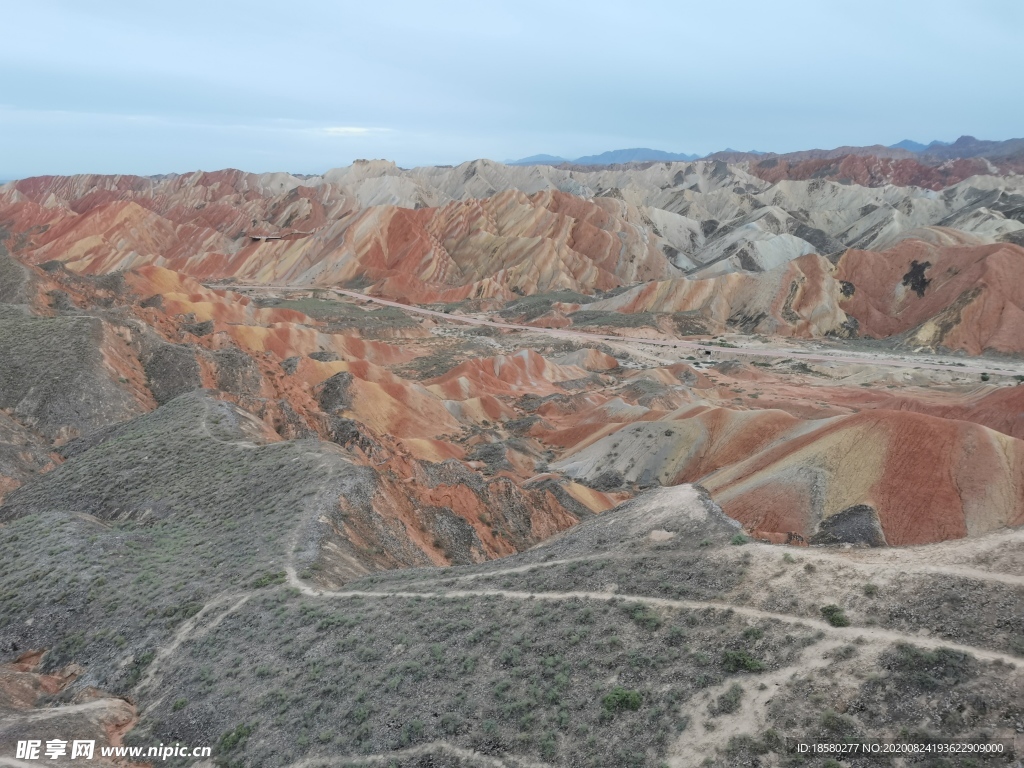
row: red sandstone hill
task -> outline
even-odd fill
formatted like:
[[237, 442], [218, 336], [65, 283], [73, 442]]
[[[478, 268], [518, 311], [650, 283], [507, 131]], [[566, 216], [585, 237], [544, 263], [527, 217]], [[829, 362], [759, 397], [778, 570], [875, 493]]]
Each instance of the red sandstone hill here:
[[979, 354], [986, 349], [1012, 353], [1024, 352], [1024, 247], [1010, 244], [938, 247], [919, 240], [908, 240], [885, 252], [850, 250], [838, 261], [835, 278], [848, 284], [852, 294], [842, 302], [843, 311], [857, 319], [861, 334], [878, 338], [908, 333], [908, 344], [964, 350], [970, 354]]
[[[683, 363], [628, 367], [595, 348], [541, 353], [526, 346], [499, 355], [495, 349], [516, 349], [515, 335], [491, 345], [427, 336], [416, 322], [388, 341], [365, 339], [293, 308], [270, 307], [228, 289], [211, 289], [164, 267], [144, 266], [125, 273], [122, 279], [88, 277], [57, 269], [32, 269], [30, 306], [53, 319], [95, 313], [97, 376], [104, 387], [129, 397], [133, 408], [116, 420], [128, 419], [193, 390], [212, 389], [251, 415], [263, 442], [315, 437], [339, 445], [349, 460], [371, 469], [376, 480], [372, 509], [386, 525], [404, 528], [406, 555], [387, 549], [379, 564], [400, 562], [411, 551], [438, 563], [449, 560], [417, 515], [418, 508], [451, 508], [479, 540], [473, 557], [495, 557], [525, 547], [649, 485], [702, 482], [729, 514], [763, 537], [834, 535], [839, 523], [877, 532], [889, 544], [932, 542], [1021, 523], [1021, 388], [968, 382], [930, 390], [924, 374], [905, 372], [907, 385], [863, 389], [859, 378], [838, 370], [831, 381], [773, 366], [763, 368], [730, 361], [702, 371]], [[832, 265], [814, 254], [789, 264], [797, 291], [773, 316], [814, 312], [812, 268], [827, 276]], [[23, 458], [10, 471], [0, 466], [9, 494], [52, 460], [41, 442], [28, 463], [16, 428], [10, 446]], [[494, 509], [530, 519], [517, 534], [498, 534], [491, 525]], [[648, 309], [651, 295], [668, 301], [680, 287], [665, 292], [622, 292], [623, 308]], [[13, 415], [39, 426], [31, 396], [9, 402]], [[15, 355], [30, 354], [20, 322], [5, 329]], [[90, 433], [93, 423], [80, 419], [57, 430], [62, 441]], [[370, 530], [358, 532], [360, 546], [376, 547]], [[758, 280], [754, 275], [730, 275], [715, 280]], [[375, 316], [351, 305], [343, 311]], [[841, 282], [828, 275], [839, 297]]]
[[587, 305], [586, 309], [620, 312], [693, 313], [706, 321], [708, 332], [720, 332], [731, 326], [766, 334], [804, 337], [861, 335], [872, 338], [904, 337], [908, 346], [965, 351], [974, 356], [988, 350], [1006, 353], [1024, 353], [1024, 247], [1012, 244], [942, 246], [910, 238], [883, 252], [848, 249], [834, 267], [816, 253], [802, 256], [777, 269], [757, 274], [737, 273], [701, 280], [681, 278], [643, 284], [619, 295]]
[[844, 416], [804, 421], [779, 410], [740, 411], [699, 408], [682, 409], [672, 420], [638, 421], [609, 430], [573, 435], [577, 442], [558, 466], [571, 477], [597, 479], [617, 473], [643, 485], [700, 482], [729, 515], [759, 536], [783, 542], [791, 532], [806, 540], [836, 538], [870, 545], [907, 545], [954, 539], [1024, 524], [1024, 442], [977, 424], [904, 411], [868, 410]]
[[[766, 181], [828, 179], [842, 183], [873, 187], [889, 185], [922, 187], [937, 190], [950, 186], [973, 176], [1000, 172], [1000, 168], [982, 158], [960, 158], [938, 165], [929, 165], [912, 158], [854, 154], [840, 156], [806, 159], [794, 159], [783, 156], [750, 163], [750, 172]], [[1006, 171], [1019, 170], [1024, 161], [1006, 164]]]
[[[381, 205], [353, 213], [350, 199], [337, 200], [328, 223], [322, 207], [332, 188], [290, 191], [292, 202], [261, 198], [236, 179], [236, 185], [203, 179], [212, 185], [202, 189], [212, 208], [188, 209], [167, 199], [135, 196], [131, 201], [113, 199], [114, 192], [94, 191], [75, 201], [82, 212], [60, 208], [52, 209], [23, 198], [21, 185], [41, 196], [33, 185], [18, 182], [15, 193], [0, 197], [0, 222], [24, 234], [14, 246], [35, 264], [59, 258], [77, 273], [98, 274], [150, 264], [165, 266], [203, 279], [231, 277], [242, 281], [335, 284], [356, 280], [380, 284], [379, 292], [414, 302], [453, 301], [468, 297], [513, 297], [513, 290], [523, 293], [567, 289], [589, 292], [641, 281], [664, 278], [678, 273], [648, 235], [637, 208], [607, 197], [589, 202], [560, 192], [542, 192], [529, 196], [513, 190], [482, 200], [470, 200], [417, 210]], [[261, 236], [276, 226], [318, 229], [314, 234], [261, 242], [243, 236], [250, 218]]]
[[843, 522], [843, 514], [863, 525], [878, 525], [884, 541], [890, 545], [918, 544], [972, 535], [999, 528], [1024, 524], [1024, 443], [978, 425], [901, 412], [876, 411], [826, 421], [813, 429], [802, 431], [703, 480], [727, 513], [753, 530], [772, 532], [792, 531], [806, 537]]

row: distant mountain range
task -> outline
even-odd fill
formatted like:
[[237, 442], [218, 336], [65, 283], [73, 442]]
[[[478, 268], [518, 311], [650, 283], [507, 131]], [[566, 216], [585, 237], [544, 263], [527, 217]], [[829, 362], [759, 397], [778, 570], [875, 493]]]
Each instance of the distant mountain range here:
[[888, 147], [891, 149], [902, 149], [917, 153], [924, 153], [937, 148], [949, 146], [950, 142], [933, 141], [927, 145], [908, 139], [906, 139]]
[[791, 158], [795, 160], [833, 158], [850, 155], [868, 155], [897, 158], [918, 155], [923, 161], [936, 163], [951, 159], [984, 157], [988, 158], [1007, 157], [1024, 151], [1024, 139], [1011, 139], [1004, 141], [979, 140], [971, 136], [962, 136], [954, 142], [934, 140], [927, 144], [908, 139], [889, 146], [843, 147], [832, 150], [809, 150], [778, 155], [755, 150], [739, 151], [728, 148], [708, 155], [677, 153], [648, 148], [619, 149], [573, 159], [546, 154], [540, 154], [516, 160], [508, 160], [505, 164], [518, 166], [551, 165], [603, 166], [647, 162], [685, 162], [708, 159], [736, 162], [772, 157]]
[[597, 155], [592, 155], [571, 159], [544, 154], [537, 155], [517, 160], [508, 161], [508, 165], [558, 165], [563, 164], [586, 165], [609, 165], [642, 162], [688, 162], [702, 158], [696, 154], [674, 153], [648, 148], [633, 148], [608, 151]]

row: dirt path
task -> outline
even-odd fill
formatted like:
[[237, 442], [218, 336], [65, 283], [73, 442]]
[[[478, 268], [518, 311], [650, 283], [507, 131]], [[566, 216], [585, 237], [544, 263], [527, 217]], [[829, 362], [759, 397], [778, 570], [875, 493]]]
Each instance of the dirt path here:
[[[210, 601], [198, 612], [180, 625], [167, 645], [157, 650], [136, 690], [143, 691], [159, 678], [162, 665], [180, 646], [186, 639], [204, 634], [217, 626], [229, 615], [243, 606], [251, 597], [252, 593], [245, 594], [240, 597], [235, 593], [226, 593], [218, 596]], [[227, 603], [231, 603], [228, 607], [216, 615], [209, 623], [201, 625], [205, 619]], [[147, 704], [151, 708], [159, 702], [159, 697]]]
[[812, 552], [808, 554], [801, 552], [798, 557], [805, 559], [830, 562], [877, 571], [882, 570], [895, 571], [902, 574], [939, 574], [980, 581], [996, 582], [1014, 586], [1024, 586], [1024, 576], [996, 572], [956, 565], [934, 565], [893, 562], [876, 562], [825, 556]]
[[50, 708], [43, 708], [15, 713], [9, 716], [10, 720], [16, 721], [23, 725], [55, 718], [71, 714], [90, 712], [104, 710], [110, 708], [113, 703], [119, 702], [123, 703], [123, 699], [107, 698], [94, 700], [83, 704], [63, 705]]
[[[997, 530], [978, 536], [910, 547], [831, 549], [808, 548], [791, 550], [792, 555], [822, 560], [829, 560], [846, 564], [889, 568], [905, 572], [932, 572], [1000, 582], [1019, 586], [1024, 584], [1024, 528]], [[975, 566], [997, 560], [999, 571]], [[1007, 566], [1014, 572], [1007, 572]]]
[[[500, 589], [444, 589], [429, 591], [391, 590], [322, 590], [300, 579], [293, 564], [285, 565], [286, 585], [304, 595], [315, 599], [388, 598], [461, 600], [488, 596], [514, 600], [564, 601], [573, 599], [640, 603], [665, 610], [717, 610], [754, 619], [777, 621], [821, 632], [824, 640], [806, 648], [795, 662], [779, 670], [742, 679], [735, 679], [708, 689], [685, 703], [681, 713], [688, 716], [690, 725], [668, 751], [667, 764], [673, 768], [696, 768], [732, 735], [755, 732], [764, 725], [768, 703], [777, 690], [795, 674], [821, 669], [832, 663], [831, 652], [845, 644], [856, 643], [863, 651], [876, 656], [894, 643], [905, 643], [926, 649], [949, 648], [985, 660], [1005, 663], [1005, 675], [1020, 675], [1024, 666], [1017, 656], [931, 637], [874, 627], [835, 627], [824, 621], [719, 601], [683, 600], [600, 591], [529, 592]], [[371, 755], [304, 759], [285, 768], [320, 768], [348, 764], [385, 765], [393, 759], [423, 757], [439, 752], [494, 768], [550, 768], [544, 764], [515, 756], [491, 757], [440, 740], [404, 750]], [[990, 572], [966, 566], [935, 566], [925, 563], [869, 562], [899, 556], [889, 551], [858, 550], [851, 553], [775, 547], [771, 549], [840, 564], [877, 568], [898, 568], [903, 572], [938, 572], [1021, 585], [1024, 577]], [[178, 628], [169, 644], [159, 650], [138, 688], [142, 691], [158, 680], [163, 663], [188, 639], [207, 632], [245, 604], [253, 592], [221, 594]], [[627, 559], [610, 555], [595, 555], [527, 564], [506, 569], [439, 578], [434, 581], [477, 579], [596, 559]], [[745, 689], [738, 711], [711, 717], [708, 706], [737, 681]], [[41, 715], [42, 719], [72, 712], [74, 708], [58, 708]], [[91, 702], [81, 708], [99, 709], [103, 702]], [[713, 728], [704, 726], [713, 720]]]
[[325, 595], [336, 594], [331, 592], [317, 589], [310, 586], [299, 578], [295, 569], [290, 563], [285, 569], [287, 585], [298, 590], [303, 595], [315, 597], [320, 597]]
[[772, 612], [752, 607], [716, 601], [681, 600], [610, 592], [571, 591], [567, 592], [523, 592], [494, 589], [454, 590], [428, 592], [404, 591], [372, 591], [364, 590], [307, 592], [320, 597], [340, 599], [353, 597], [376, 598], [421, 598], [464, 599], [473, 597], [494, 596], [510, 599], [559, 601], [573, 599], [608, 601], [613, 599], [644, 604], [654, 607], [697, 611], [711, 608], [753, 618], [779, 621], [818, 630], [833, 638], [843, 638], [847, 643], [857, 639], [878, 644], [908, 643], [927, 649], [948, 648], [990, 661], [1000, 661], [1017, 670], [1022, 658], [982, 648], [929, 637], [873, 627], [835, 627], [825, 621]]
[[[706, 758], [711, 757], [733, 736], [762, 732], [767, 726], [767, 705], [779, 688], [797, 674], [805, 675], [825, 667], [834, 662], [829, 654], [846, 644], [841, 640], [833, 640], [805, 648], [797, 661], [770, 673], [731, 678], [720, 684], [706, 689], [685, 702], [679, 713], [688, 719], [688, 726], [668, 750], [667, 763], [670, 768], [698, 768]], [[740, 685], [744, 692], [739, 707], [735, 712], [712, 716], [709, 707], [734, 685]]]
[[[812, 560], [874, 571], [891, 571], [906, 575], [921, 574], [940, 574], [975, 580], [1001, 583], [1013, 586], [1024, 586], [1024, 576], [954, 564], [948, 565], [934, 565], [900, 560], [905, 555], [918, 555], [917, 550], [866, 550], [862, 549], [844, 550], [821, 550], [813, 548], [783, 548], [776, 545], [750, 543], [749, 548], [760, 547], [774, 555], [789, 554], [799, 561]], [[630, 555], [596, 554], [579, 557], [539, 562], [514, 567], [461, 575], [454, 574], [448, 575], [440, 574], [435, 578], [417, 581], [417, 585], [432, 584], [442, 584], [447, 581], [469, 581], [526, 572], [536, 569], [600, 560], [626, 561], [646, 556], [642, 554]], [[1016, 532], [1024, 540], [1024, 531]]]
[[349, 290], [319, 286], [292, 286], [245, 284], [230, 285], [209, 285], [214, 289], [241, 290], [301, 291], [321, 290], [365, 302], [371, 302], [413, 313], [441, 319], [445, 321], [517, 331], [525, 331], [558, 338], [573, 338], [591, 342], [619, 342], [631, 344], [643, 344], [690, 351], [705, 351], [766, 358], [789, 358], [828, 363], [842, 363], [901, 368], [921, 368], [961, 373], [999, 373], [1010, 375], [1022, 372], [1024, 366], [1008, 367], [1004, 363], [990, 362], [985, 366], [939, 363], [918, 359], [909, 352], [901, 358], [869, 353], [861, 355], [837, 355], [803, 352], [772, 347], [758, 348], [726, 347], [692, 341], [638, 337], [623, 335], [605, 335], [573, 330], [507, 323], [471, 316], [451, 314], [381, 298]]

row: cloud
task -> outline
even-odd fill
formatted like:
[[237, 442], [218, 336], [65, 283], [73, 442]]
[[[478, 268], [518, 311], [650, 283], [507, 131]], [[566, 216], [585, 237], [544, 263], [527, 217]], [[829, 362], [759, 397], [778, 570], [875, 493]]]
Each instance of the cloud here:
[[341, 136], [345, 137], [364, 136], [373, 134], [390, 132], [392, 129], [384, 128], [349, 126], [331, 126], [319, 129], [319, 132], [331, 136]]

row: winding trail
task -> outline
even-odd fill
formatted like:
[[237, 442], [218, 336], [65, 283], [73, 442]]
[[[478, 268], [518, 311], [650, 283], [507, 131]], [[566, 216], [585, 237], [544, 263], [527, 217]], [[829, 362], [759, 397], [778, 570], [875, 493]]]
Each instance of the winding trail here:
[[987, 361], [985, 368], [967, 364], [947, 364], [914, 359], [911, 353], [904, 354], [902, 358], [874, 353], [835, 355], [805, 352], [772, 347], [758, 348], [726, 347], [692, 341], [669, 339], [659, 339], [622, 335], [605, 335], [574, 330], [508, 323], [465, 315], [454, 315], [344, 289], [321, 286], [293, 286], [250, 284], [211, 285], [205, 286], [212, 289], [237, 291], [260, 290], [283, 292], [325, 291], [361, 301], [374, 303], [447, 321], [514, 331], [525, 331], [558, 338], [574, 338], [591, 342], [615, 342], [631, 344], [643, 344], [685, 350], [723, 353], [760, 358], [788, 358], [827, 363], [844, 363], [899, 368], [920, 368], [961, 373], [995, 373], [1011, 375], [1024, 371], [1024, 366], [1007, 367], [1005, 362]]
[[508, 599], [558, 601], [577, 599], [603, 601], [617, 600], [639, 603], [655, 607], [696, 611], [710, 608], [752, 618], [779, 621], [818, 630], [831, 637], [845, 638], [850, 641], [859, 638], [875, 643], [908, 643], [927, 649], [948, 648], [990, 661], [1000, 661], [1016, 669], [1023, 662], [1020, 657], [931, 637], [872, 627], [855, 626], [835, 627], [823, 620], [772, 612], [752, 607], [717, 601], [681, 600], [611, 592], [572, 591], [558, 592], [528, 592], [494, 589], [436, 591], [428, 592], [404, 591], [341, 590], [337, 591], [317, 590], [298, 580], [291, 569], [288, 573], [288, 583], [306, 595], [332, 599], [359, 598], [416, 598], [463, 599], [475, 597], [495, 596]]
[[[753, 619], [776, 621], [818, 632], [823, 641], [807, 647], [797, 662], [758, 677], [747, 685], [740, 708], [734, 713], [716, 718], [713, 729], [704, 728], [709, 702], [726, 690], [733, 680], [707, 690], [684, 705], [691, 725], [669, 750], [666, 763], [673, 768], [695, 768], [720, 747], [724, 732], [749, 733], [752, 724], [764, 723], [767, 704], [778, 688], [795, 675], [832, 664], [832, 650], [853, 642], [876, 657], [893, 643], [905, 643], [929, 650], [948, 648], [987, 661], [1004, 663], [1004, 675], [1021, 675], [1024, 669], [1021, 657], [928, 636], [864, 626], [835, 627], [825, 621], [719, 601], [683, 600], [605, 591], [572, 591], [530, 592], [501, 589], [444, 589], [429, 591], [395, 590], [334, 590], [318, 588], [300, 579], [292, 562], [285, 565], [285, 585], [310, 598], [325, 600], [360, 599], [430, 599], [459, 600], [488, 597], [525, 601], [612, 600], [642, 604], [661, 609], [699, 611], [710, 609]], [[402, 750], [376, 754], [306, 758], [284, 768], [325, 768], [349, 764], [386, 765], [393, 759], [424, 757], [439, 752], [491, 768], [552, 768], [546, 764], [515, 755], [492, 757], [441, 740]], [[138, 689], [150, 687], [159, 677], [164, 663], [184, 641], [209, 631], [247, 602], [254, 592], [223, 592], [178, 628], [169, 644], [158, 651]], [[1024, 584], [1024, 577], [971, 568], [871, 562], [859, 563], [846, 557], [806, 550], [817, 559], [848, 565], [900, 568], [903, 572], [943, 573], [1020, 585]], [[440, 576], [436, 581], [477, 579], [596, 559], [628, 559], [606, 554], [533, 563], [499, 570], [456, 576]], [[91, 708], [100, 703], [96, 702], [81, 706]]]
[[[716, 611], [759, 620], [777, 621], [819, 633], [821, 640], [802, 654], [799, 662], [757, 677], [766, 688], [747, 687], [741, 708], [733, 715], [717, 717], [714, 730], [705, 729], [701, 719], [707, 711], [709, 697], [720, 693], [719, 686], [685, 704], [693, 725], [667, 757], [672, 768], [690, 768], [715, 751], [726, 731], [747, 732], [751, 724], [764, 722], [767, 703], [773, 693], [794, 674], [831, 664], [831, 650], [852, 642], [876, 656], [894, 643], [905, 643], [926, 649], [949, 648], [987, 661], [1004, 663], [1004, 675], [1020, 675], [1024, 669], [1024, 660], [1013, 655], [933, 637], [871, 626], [834, 627], [820, 618], [804, 617], [716, 600], [683, 600], [607, 591], [567, 591], [533, 592], [471, 586], [474, 580], [587, 561], [606, 559], [628, 560], [629, 555], [600, 554], [530, 563], [476, 573], [454, 574], [438, 570], [435, 578], [417, 582], [417, 586], [432, 585], [430, 592], [407, 589], [323, 589], [301, 579], [293, 562], [300, 528], [296, 529], [291, 545], [291, 555], [284, 567], [287, 586], [314, 600], [367, 599], [463, 600], [488, 597], [518, 601], [615, 600], [667, 610]], [[907, 557], [904, 552], [825, 551], [771, 547], [754, 543], [766, 553], [787, 551], [804, 558], [861, 568], [925, 574], [935, 573], [1024, 587], [1024, 576], [983, 570], [969, 565], [934, 565], [935, 548]], [[165, 646], [158, 650], [136, 690], [150, 693], [157, 685], [167, 664], [182, 644], [210, 631], [257, 593], [250, 590], [228, 590], [211, 599], [197, 614], [181, 624]], [[319, 768], [349, 764], [384, 765], [397, 758], [416, 758], [441, 753], [492, 768], [550, 768], [542, 763], [513, 755], [492, 758], [441, 740], [406, 749], [379, 754], [304, 759], [286, 768]], [[146, 704], [150, 710], [161, 700], [158, 696]], [[468, 588], [452, 588], [448, 585], [462, 581]], [[239, 449], [250, 446], [233, 443]]]
[[[205, 604], [201, 610], [185, 621], [178, 627], [169, 643], [158, 650], [137, 687], [137, 691], [142, 691], [153, 684], [159, 677], [163, 663], [188, 639], [202, 635], [219, 625], [226, 617], [243, 606], [254, 593], [249, 592], [240, 596], [236, 593], [222, 593]], [[223, 608], [206, 624], [201, 623], [217, 610]]]
[[[766, 716], [769, 702], [783, 685], [797, 675], [807, 676], [833, 663], [832, 653], [845, 644], [840, 640], [832, 640], [804, 648], [798, 659], [775, 671], [749, 676], [732, 677], [718, 685], [705, 689], [685, 702], [680, 711], [680, 716], [688, 718], [688, 726], [671, 747], [666, 761], [670, 768], [698, 768], [709, 757], [713, 757], [729, 737], [762, 732], [768, 724]], [[711, 714], [709, 707], [719, 696], [726, 693], [734, 685], [740, 685], [744, 692], [738, 709], [731, 713]]]
[[979, 581], [997, 582], [1013, 586], [1024, 586], [1024, 576], [988, 571], [980, 569], [955, 565], [945, 566], [941, 565], [911, 564], [861, 561], [850, 559], [841, 559], [818, 555], [817, 552], [808, 556], [801, 552], [801, 557], [814, 560], [831, 562], [853, 567], [874, 570], [889, 570], [908, 575], [921, 574], [929, 574], [946, 575]]
[[[817, 550], [808, 547], [783, 550], [795, 554], [800, 560], [811, 560], [875, 571], [890, 571], [906, 575], [919, 575], [933, 574], [946, 575], [978, 581], [984, 581], [1024, 587], [1024, 576], [1010, 573], [992, 571], [960, 565], [932, 565], [919, 563], [894, 561], [878, 558], [867, 559], [871, 555], [865, 555], [864, 550], [838, 551]], [[538, 569], [603, 560], [626, 561], [646, 557], [646, 554], [622, 555], [600, 553], [592, 555], [538, 562], [507, 568], [464, 574], [440, 574], [434, 578], [415, 581], [417, 585], [434, 584], [444, 586], [446, 581], [473, 581], [485, 578], [495, 578], [510, 574], [525, 573]], [[758, 543], [747, 544], [748, 548], [762, 547], [767, 550], [778, 549], [775, 545]]]

